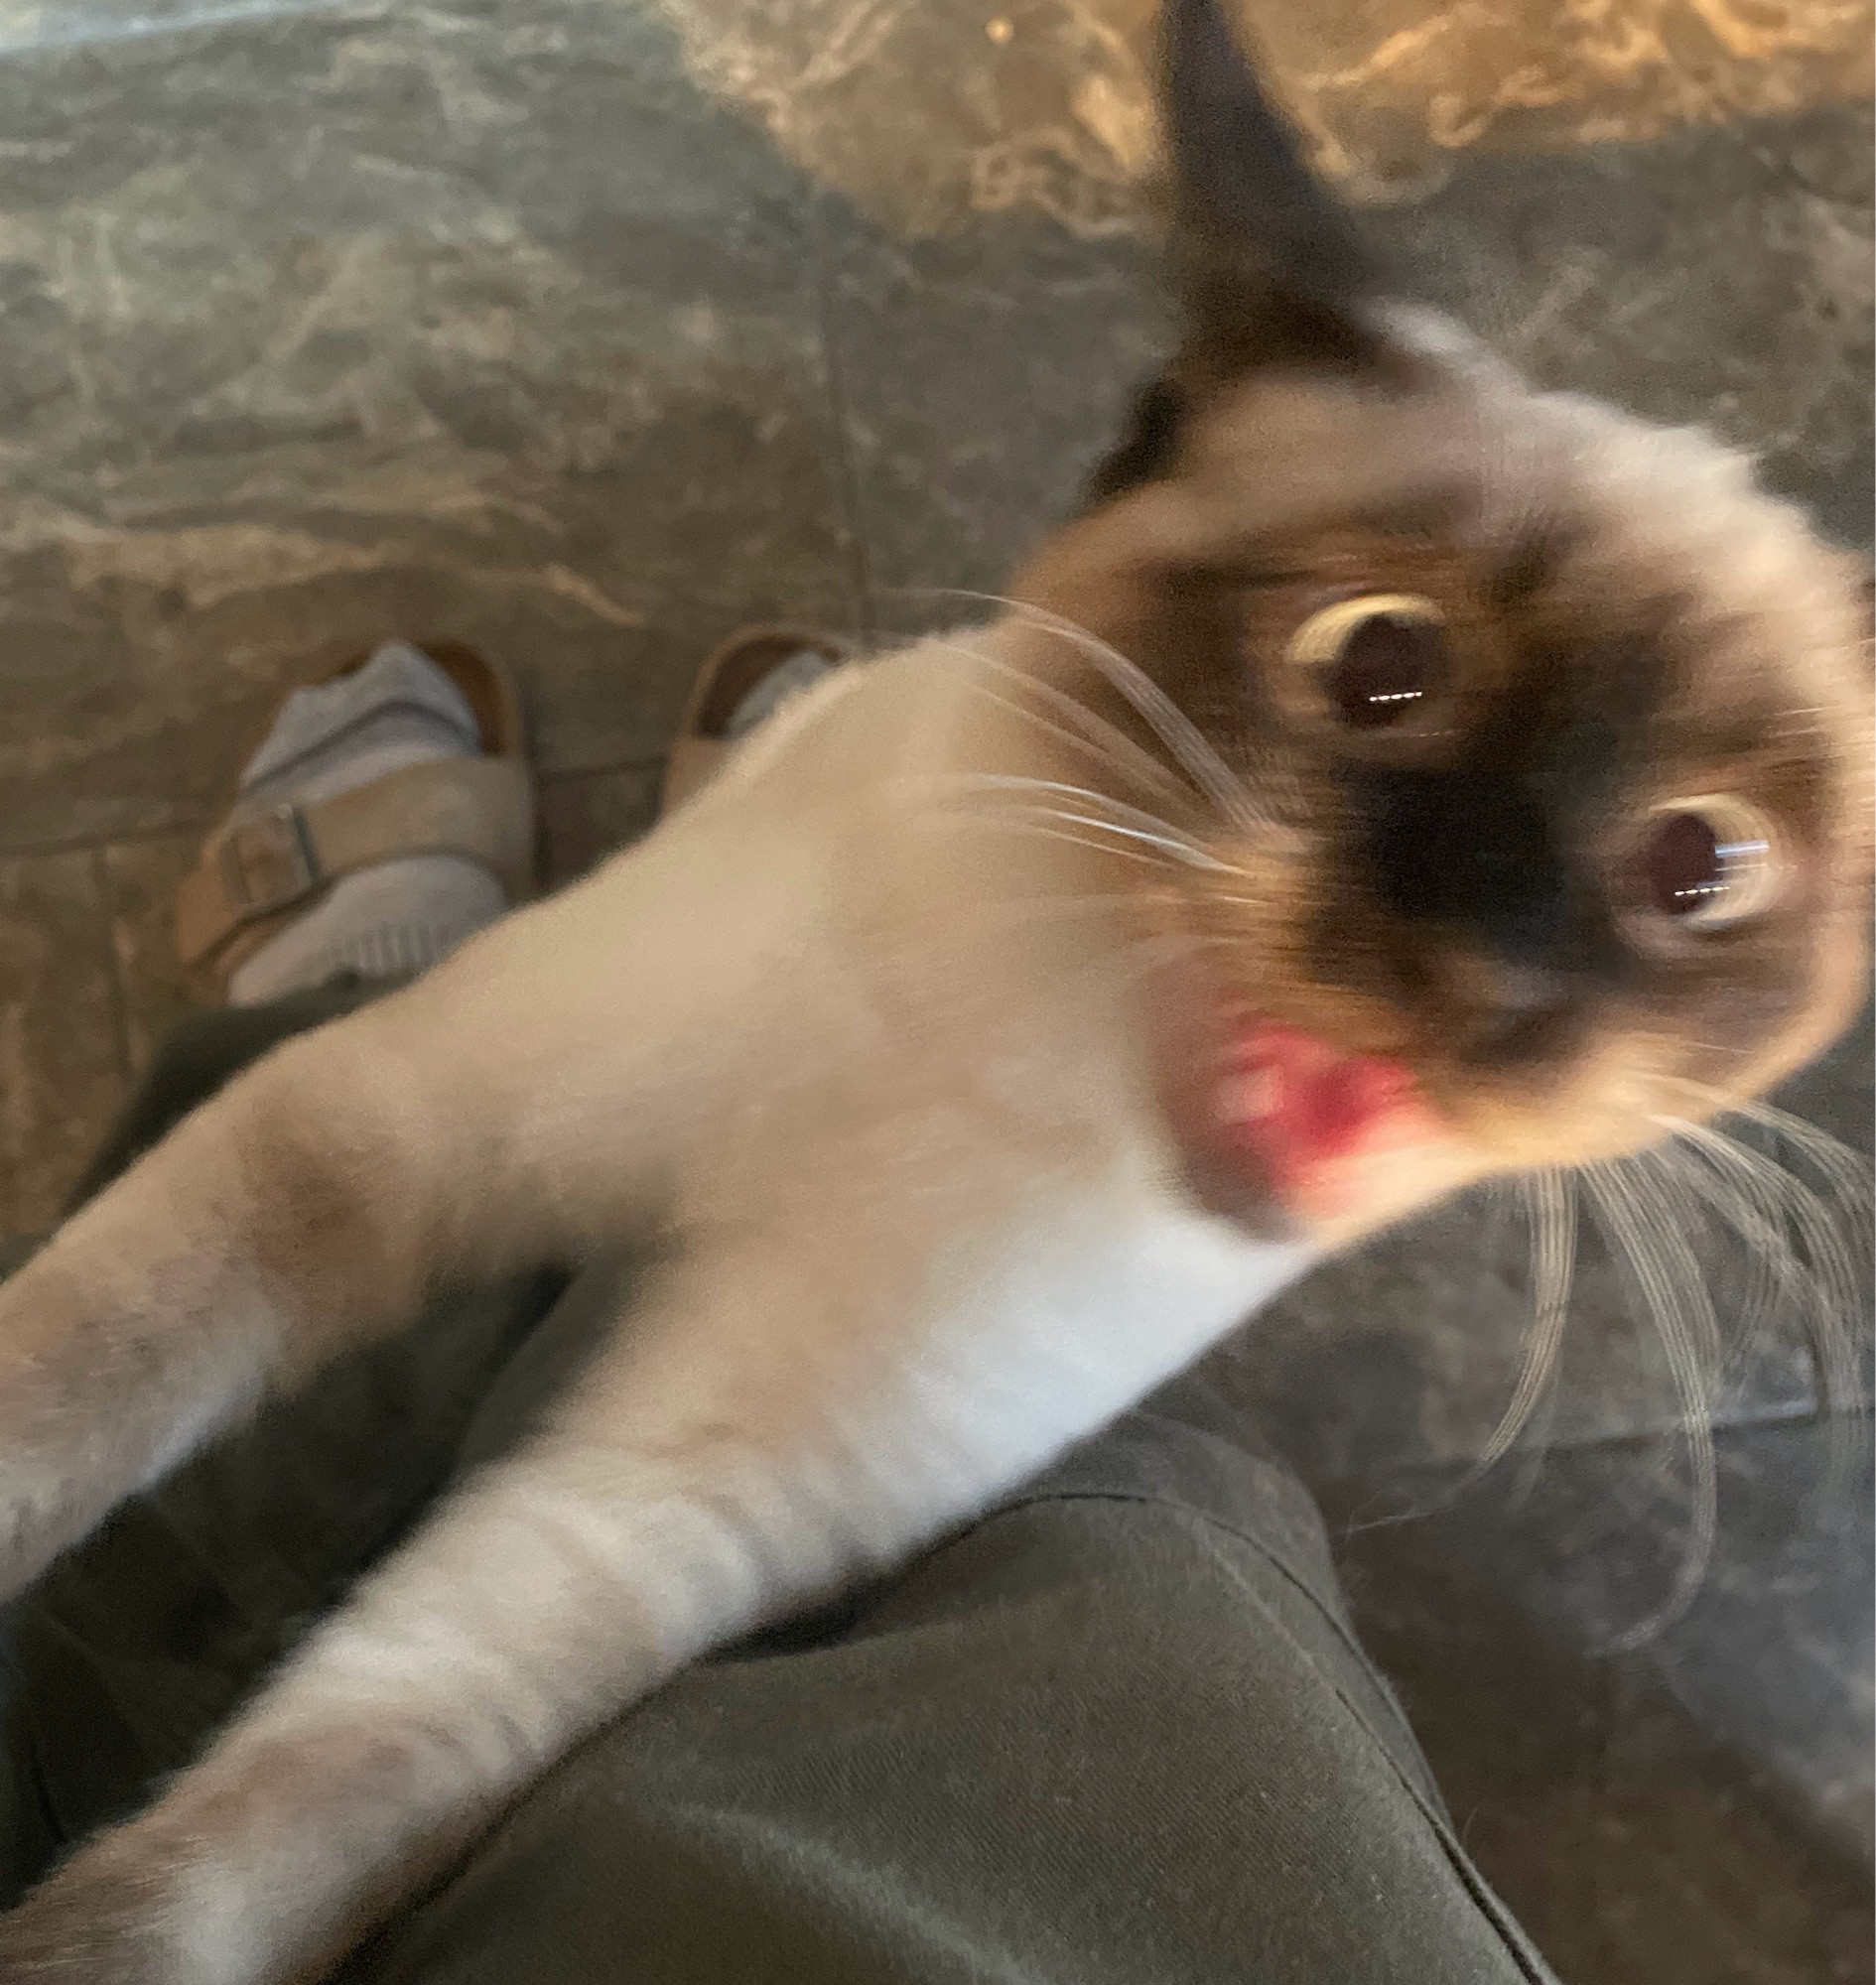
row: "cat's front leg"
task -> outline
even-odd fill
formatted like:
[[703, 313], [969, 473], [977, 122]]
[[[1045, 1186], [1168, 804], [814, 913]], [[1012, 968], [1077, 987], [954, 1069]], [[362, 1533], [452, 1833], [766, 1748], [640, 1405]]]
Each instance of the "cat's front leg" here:
[[662, 990], [683, 969], [632, 933], [658, 929], [656, 909], [633, 896], [641, 864], [631, 857], [584, 887], [506, 918], [417, 983], [277, 1048], [210, 1098], [78, 1213], [0, 1289], [0, 1598], [12, 1594], [124, 1497], [153, 1482], [270, 1391], [293, 1390], [335, 1356], [408, 1326], [439, 1288], [478, 1285], [614, 1240], [640, 1217], [639, 1190], [674, 1124], [698, 1116], [695, 1095], [669, 1069], [696, 1011]]
[[146, 1812], [84, 1846], [0, 1924], [0, 1981], [52, 1978], [73, 1985], [246, 1985], [316, 1976], [579, 1736], [697, 1654], [858, 1565], [894, 1553], [952, 1512], [893, 1494], [875, 1469], [864, 1398], [879, 1346], [826, 1333], [805, 1283], [799, 1311], [781, 1295], [790, 1264], [780, 1242], [752, 1251], [745, 1267], [715, 1260], [680, 1269], [580, 1382], [549, 1425], [513, 1457], [470, 1481], [319, 1631], [199, 1763]]
[[74, 1217], [0, 1289], [0, 1595], [17, 1590], [127, 1494], [151, 1483], [274, 1386], [385, 1326], [422, 1281], [414, 1221], [427, 1130], [408, 1068], [380, 1050], [370, 1014], [292, 1042], [229, 1085]]
[[808, 1192], [777, 1218], [703, 1222], [712, 1240], [681, 1258], [626, 1319], [532, 1441], [462, 1489], [327, 1623], [205, 1755], [145, 1813], [82, 1848], [0, 1924], [0, 1981], [53, 1978], [70, 1985], [263, 1985], [314, 1978], [574, 1741], [697, 1654], [857, 1572], [889, 1562], [985, 1503], [1128, 1405], [1299, 1269], [1302, 1250], [1256, 1243], [1139, 1191], [1123, 1165], [1118, 1189], [1008, 1217], [1021, 1198], [986, 1147], [965, 1171], [991, 1241], [967, 1255], [946, 1242], [962, 1212], [954, 1196], [872, 1195], [882, 1218], [865, 1219], [866, 1188]]
[[0, 1289], [0, 1596], [16, 1591], [126, 1495], [147, 1486], [271, 1390], [293, 1387], [341, 1351], [407, 1324], [439, 1277], [500, 1273], [502, 1252], [532, 1245], [524, 1192], [479, 1179], [461, 1155], [477, 1109], [473, 1083], [449, 1064], [468, 1044], [426, 1046], [421, 989], [285, 1044], [211, 1099], [72, 1219]]

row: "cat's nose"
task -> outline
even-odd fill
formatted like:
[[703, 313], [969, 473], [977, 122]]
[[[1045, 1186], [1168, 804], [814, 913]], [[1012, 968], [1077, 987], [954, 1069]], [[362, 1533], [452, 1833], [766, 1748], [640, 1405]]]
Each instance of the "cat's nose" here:
[[1497, 959], [1467, 959], [1464, 974], [1464, 989], [1469, 1003], [1481, 1012], [1506, 1021], [1516, 1021], [1552, 1011], [1567, 998], [1568, 983], [1563, 974], [1546, 968], [1516, 965]]
[[1561, 1031], [1570, 1025], [1579, 1003], [1580, 986], [1568, 975], [1547, 967], [1512, 964], [1495, 957], [1460, 951], [1444, 958], [1432, 974], [1442, 1011], [1435, 1016], [1453, 1052], [1462, 1059], [1483, 1063], [1519, 1061], [1539, 1056], [1555, 1046]]
[[1385, 904], [1407, 923], [1436, 926], [1508, 972], [1506, 999], [1529, 1006], [1543, 976], [1564, 973], [1579, 965], [1568, 877], [1553, 832], [1541, 805], [1515, 782], [1464, 768], [1438, 771], [1391, 770], [1374, 773], [1357, 789], [1369, 881]]

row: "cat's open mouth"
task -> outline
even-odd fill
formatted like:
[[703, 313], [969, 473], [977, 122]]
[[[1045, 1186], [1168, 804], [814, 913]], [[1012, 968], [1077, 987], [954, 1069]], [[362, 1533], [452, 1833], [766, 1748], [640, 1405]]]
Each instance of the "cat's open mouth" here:
[[1234, 1018], [1229, 1031], [1225, 1069], [1213, 1092], [1214, 1134], [1260, 1176], [1286, 1210], [1308, 1217], [1332, 1216], [1367, 1160], [1450, 1137], [1450, 1128], [1431, 1109], [1409, 1069], [1401, 1061], [1373, 1055], [1348, 1054], [1297, 1027], [1248, 1014]]

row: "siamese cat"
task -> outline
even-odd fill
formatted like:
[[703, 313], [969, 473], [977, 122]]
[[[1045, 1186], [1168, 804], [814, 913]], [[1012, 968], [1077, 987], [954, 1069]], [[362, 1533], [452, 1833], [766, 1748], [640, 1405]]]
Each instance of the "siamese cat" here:
[[1618, 1159], [1758, 1094], [1832, 1040], [1861, 1001], [1872, 846], [1870, 686], [1861, 573], [1716, 442], [1531, 385], [1449, 322], [1398, 300], [1298, 159], [1212, 0], [1168, 0], [1163, 89], [1184, 340], [1078, 517], [1043, 544], [991, 623], [843, 669], [789, 705], [654, 834], [575, 886], [493, 925], [424, 979], [262, 1059], [85, 1208], [0, 1293], [0, 1571], [10, 1590], [261, 1398], [413, 1318], [429, 1295], [652, 1232], [663, 1266], [536, 1432], [446, 1499], [147, 1810], [85, 1844], [0, 1924], [0, 1977], [100, 1985], [235, 1985], [317, 1977], [569, 1747], [691, 1659], [966, 1521], [1150, 1390], [1322, 1257], [1478, 1180]]

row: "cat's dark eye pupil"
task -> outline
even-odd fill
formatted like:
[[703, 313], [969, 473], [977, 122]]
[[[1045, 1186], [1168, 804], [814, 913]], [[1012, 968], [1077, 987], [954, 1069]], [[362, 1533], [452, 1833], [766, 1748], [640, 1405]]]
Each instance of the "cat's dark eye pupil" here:
[[1664, 916], [1686, 917], [1708, 907], [1726, 884], [1726, 864], [1718, 835], [1705, 819], [1689, 811], [1672, 815], [1652, 834], [1642, 855], [1642, 874], [1652, 907]]
[[1445, 666], [1445, 632], [1437, 622], [1398, 612], [1379, 611], [1360, 621], [1348, 634], [1328, 672], [1327, 692], [1343, 723], [1354, 728], [1381, 728], [1409, 717], [1439, 685]]

